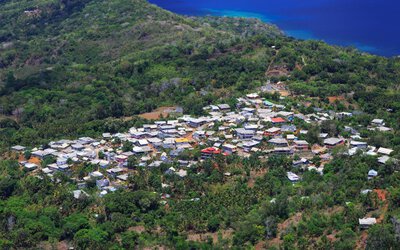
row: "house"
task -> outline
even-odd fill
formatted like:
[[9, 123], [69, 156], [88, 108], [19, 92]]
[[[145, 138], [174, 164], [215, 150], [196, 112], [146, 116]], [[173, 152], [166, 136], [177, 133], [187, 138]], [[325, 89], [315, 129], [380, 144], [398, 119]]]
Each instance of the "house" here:
[[72, 192], [75, 199], [83, 199], [87, 197], [89, 197], [89, 196], [85, 191], [81, 190], [76, 190], [72, 191]]
[[309, 143], [307, 141], [303, 140], [295, 140], [294, 143], [294, 148], [299, 151], [305, 151], [309, 149]]
[[282, 125], [281, 128], [281, 132], [284, 133], [292, 133], [296, 132], [297, 128], [295, 125]]
[[377, 153], [385, 155], [390, 155], [393, 151], [392, 149], [380, 147], [377, 152]]
[[230, 106], [227, 104], [221, 104], [217, 105], [220, 110], [223, 111], [229, 111], [230, 110]]
[[382, 164], [386, 164], [388, 160], [389, 161], [391, 158], [389, 156], [385, 155], [378, 158], [378, 163]]
[[52, 164], [48, 164], [47, 166], [50, 170], [54, 171], [58, 171], [59, 169], [58, 165], [54, 163]]
[[350, 143], [350, 146], [354, 148], [361, 149], [366, 149], [368, 146], [366, 142], [356, 141], [352, 140]]
[[43, 173], [48, 175], [53, 173], [53, 170], [47, 167], [46, 168], [42, 168], [42, 171]]
[[388, 127], [382, 126], [378, 126], [380, 127], [376, 127], [376, 130], [382, 132], [389, 132], [393, 130], [393, 129]]
[[288, 145], [288, 141], [286, 139], [280, 138], [274, 138], [272, 139], [271, 139], [267, 142], [270, 144], [274, 146], [281, 147], [287, 147]]
[[130, 133], [129, 131], [131, 138], [138, 139], [145, 139], [143, 138], [147, 137], [147, 133], [143, 132], [135, 131], [130, 130]]
[[38, 168], [38, 165], [34, 163], [33, 163], [28, 162], [24, 164], [24, 168], [29, 171], [30, 171], [34, 170]]
[[187, 171], [182, 169], [181, 169], [177, 172], [175, 173], [182, 178], [186, 176], [187, 176]]
[[236, 135], [238, 138], [243, 139], [250, 139], [254, 136], [255, 132], [254, 130], [247, 130], [243, 128], [237, 128], [239, 129], [235, 129]]
[[173, 167], [171, 167], [165, 171], [164, 174], [167, 175], [171, 175], [175, 173], [176, 171], [177, 170]]
[[288, 141], [293, 141], [297, 139], [297, 137], [293, 134], [288, 134], [286, 137]]
[[143, 125], [144, 131], [149, 132], [157, 130], [158, 126], [155, 124], [145, 124]]
[[102, 190], [99, 195], [99, 197], [103, 197], [109, 193], [105, 190]]
[[58, 159], [57, 157], [56, 164], [58, 165], [62, 165], [67, 164], [67, 160], [68, 161], [66, 158], [60, 157]]
[[158, 138], [148, 138], [147, 141], [154, 147], [161, 147], [162, 145], [162, 140]]
[[320, 133], [319, 137], [322, 139], [326, 139], [328, 137], [328, 133]]
[[251, 130], [256, 131], [258, 129], [258, 125], [254, 124], [246, 124], [245, 126], [244, 124], [244, 129], [247, 130]]
[[17, 152], [21, 152], [25, 151], [26, 147], [18, 145], [11, 147], [11, 150]]
[[61, 140], [61, 141], [54, 142], [50, 142], [49, 145], [51, 148], [56, 149], [65, 149], [69, 147], [70, 143], [70, 142], [65, 140]]
[[211, 109], [212, 112], [217, 112], [221, 109], [217, 106], [215, 105], [211, 105], [202, 109], [209, 110]]
[[152, 149], [148, 146], [144, 146], [140, 147], [133, 147], [132, 152], [137, 155], [139, 154], [143, 154], [147, 153], [152, 152]]
[[146, 146], [150, 143], [145, 139], [140, 139], [138, 140], [137, 140], [135, 144], [139, 146]]
[[345, 126], [344, 129], [346, 132], [349, 132], [353, 135], [358, 135], [359, 134], [357, 130], [349, 126]]
[[77, 144], [79, 143], [71, 145], [71, 148], [75, 150], [80, 151], [84, 149], [85, 147], [81, 144]]
[[94, 172], [89, 173], [89, 176], [94, 179], [99, 179], [103, 178], [103, 174], [102, 173], [98, 171], [94, 171]]
[[378, 174], [378, 172], [372, 169], [370, 171], [369, 169], [368, 175], [368, 179], [370, 179], [377, 176]]
[[176, 146], [181, 145], [187, 144], [191, 141], [187, 138], [176, 138], [175, 140], [175, 144], [178, 145]]
[[346, 112], [340, 112], [336, 114], [338, 118], [339, 119], [343, 119], [347, 117], [352, 117], [353, 115], [352, 113]]
[[175, 147], [175, 143], [176, 139], [174, 138], [165, 138], [164, 141], [163, 140], [161, 147], [162, 145], [162, 148], [166, 149], [170, 148], [174, 148]]
[[237, 146], [230, 144], [224, 144], [222, 145], [222, 149], [225, 153], [229, 154], [233, 154], [237, 152]]
[[252, 148], [258, 145], [260, 143], [257, 141], [248, 141], [244, 142], [242, 146], [244, 151], [246, 152], [250, 152]]
[[252, 140], [259, 142], [261, 142], [262, 141], [264, 137], [260, 134], [260, 130], [259, 132], [258, 130], [256, 135], [252, 137]]
[[266, 130], [265, 129], [264, 136], [275, 136], [280, 134], [281, 133], [281, 129], [277, 127], [273, 127], [271, 128], [270, 128]]
[[248, 94], [245, 96], [249, 99], [255, 99], [259, 98], [259, 95], [256, 93], [250, 93], [252, 94]]
[[363, 189], [365, 190], [361, 190], [360, 193], [364, 195], [368, 194], [369, 193], [373, 191], [370, 189]]
[[45, 150], [38, 150], [31, 152], [32, 156], [37, 157], [40, 159], [44, 159], [45, 157], [49, 156], [54, 153], [56, 152], [56, 150], [49, 148]]
[[300, 177], [294, 173], [292, 172], [287, 172], [287, 178], [293, 183], [298, 182], [300, 179]]
[[202, 150], [201, 151], [201, 158], [203, 159], [207, 159], [213, 157], [215, 155], [221, 154], [221, 150], [217, 148], [211, 147], [207, 148], [206, 148]]
[[99, 162], [98, 163], [101, 168], [107, 168], [110, 164], [110, 162], [106, 160], [99, 160]]
[[307, 159], [303, 158], [302, 158], [299, 160], [295, 161], [295, 159], [292, 163], [294, 168], [295, 167], [299, 167], [304, 166], [310, 163], [309, 162]]
[[110, 183], [109, 182], [107, 179], [99, 179], [101, 180], [96, 180], [96, 186], [100, 189], [104, 188], [105, 187], [109, 186]]
[[321, 154], [320, 157], [322, 161], [328, 161], [332, 160], [333, 157], [332, 156], [330, 153], [324, 153], [326, 154]]
[[372, 125], [375, 126], [384, 126], [385, 124], [383, 119], [373, 119], [371, 122]]
[[207, 120], [202, 118], [197, 118], [199, 119], [190, 119], [188, 122], [188, 124], [190, 127], [197, 128], [207, 123]]
[[176, 158], [180, 156], [179, 155], [185, 150], [183, 149], [174, 149], [176, 150], [172, 150], [169, 152], [169, 156], [172, 158]]
[[286, 123], [286, 120], [281, 117], [274, 117], [276, 118], [271, 118], [271, 122], [275, 125], [282, 124]]
[[62, 165], [59, 165], [58, 168], [59, 171], [64, 172], [66, 173], [70, 171], [70, 166], [66, 164]]
[[359, 219], [359, 224], [361, 229], [366, 229], [377, 223], [376, 218], [361, 218], [363, 219]]
[[267, 100], [266, 100], [264, 101], [263, 102], [264, 106], [268, 108], [271, 108], [275, 106], [276, 104], [273, 103]]
[[109, 175], [115, 178], [118, 175], [122, 174], [124, 171], [124, 169], [119, 167], [115, 167], [115, 168], [108, 169], [106, 170], [108, 175]]
[[344, 140], [343, 139], [331, 137], [332, 138], [328, 138], [324, 140], [324, 145], [328, 148], [332, 148], [337, 146], [342, 145], [344, 144]]
[[358, 151], [359, 149], [355, 147], [351, 148], [350, 148], [347, 153], [350, 157], [351, 156], [355, 155]]
[[115, 158], [115, 160], [119, 163], [123, 163], [127, 161], [128, 160], [128, 156], [121, 154], [122, 155], [117, 155]]
[[293, 154], [293, 150], [289, 147], [275, 147], [273, 151], [274, 154], [284, 154], [289, 155]]
[[117, 179], [121, 181], [127, 181], [129, 177], [129, 175], [127, 174], [123, 174], [116, 176]]
[[163, 162], [164, 161], [154, 161], [147, 166], [150, 168], [155, 168], [160, 167]]

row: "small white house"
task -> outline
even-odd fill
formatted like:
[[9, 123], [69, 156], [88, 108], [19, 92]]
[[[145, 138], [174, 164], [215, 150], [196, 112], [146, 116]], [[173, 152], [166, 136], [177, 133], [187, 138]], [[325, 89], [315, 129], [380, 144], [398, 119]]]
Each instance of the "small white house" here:
[[361, 218], [363, 219], [359, 219], [359, 224], [362, 229], [364, 229], [368, 228], [373, 225], [377, 223], [376, 218]]

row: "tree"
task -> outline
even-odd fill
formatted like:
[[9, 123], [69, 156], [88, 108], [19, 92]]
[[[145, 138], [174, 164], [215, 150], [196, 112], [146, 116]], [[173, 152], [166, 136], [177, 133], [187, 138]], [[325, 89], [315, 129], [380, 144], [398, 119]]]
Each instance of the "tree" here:
[[339, 132], [337, 126], [336, 122], [332, 120], [326, 120], [321, 123], [321, 129], [324, 133], [328, 133], [331, 136], [337, 136], [338, 132]]
[[126, 249], [135, 249], [138, 243], [139, 235], [137, 232], [132, 231], [128, 231], [121, 234], [121, 242], [122, 246]]
[[308, 131], [305, 138], [308, 143], [313, 144], [320, 144], [321, 142], [320, 134], [320, 130], [319, 127], [315, 126], [312, 126]]
[[31, 151], [27, 150], [24, 152], [24, 158], [27, 160], [29, 160], [31, 156]]
[[13, 192], [16, 186], [17, 182], [17, 180], [13, 179], [9, 176], [4, 177], [0, 178], [0, 197], [3, 199], [5, 199], [9, 197]]
[[63, 236], [67, 238], [68, 238], [72, 237], [75, 233], [82, 229], [86, 229], [89, 228], [89, 224], [88, 220], [85, 215], [84, 215], [80, 213], [74, 213], [64, 219], [62, 223], [63, 224], [62, 229], [63, 227]]
[[134, 169], [138, 164], [138, 160], [136, 156], [132, 155], [128, 157], [127, 163], [127, 167], [131, 169]]
[[395, 240], [393, 229], [390, 225], [386, 225], [376, 224], [371, 227], [368, 231], [368, 236], [366, 249], [369, 250], [382, 249], [398, 249], [400, 246], [399, 242]]
[[133, 147], [131, 142], [127, 141], [126, 140], [123, 144], [122, 149], [123, 152], [128, 152], [132, 151]]
[[109, 249], [107, 248], [108, 238], [108, 234], [104, 231], [101, 230], [97, 228], [94, 228], [90, 229], [84, 229], [80, 230], [75, 234], [74, 239], [74, 245], [79, 249]]

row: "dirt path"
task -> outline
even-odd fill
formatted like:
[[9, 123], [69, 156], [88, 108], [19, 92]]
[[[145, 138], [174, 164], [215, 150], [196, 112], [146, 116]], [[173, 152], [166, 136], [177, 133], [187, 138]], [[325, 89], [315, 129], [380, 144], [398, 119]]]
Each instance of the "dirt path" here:
[[[388, 210], [388, 206], [387, 197], [388, 192], [385, 190], [379, 189], [375, 189], [373, 190], [377, 195], [379, 200], [383, 202], [384, 202], [383, 206], [379, 208], [378, 209], [380, 213], [380, 216], [376, 219], [379, 224], [383, 221]], [[365, 249], [367, 244], [368, 235], [368, 231], [367, 230], [363, 230], [359, 239], [356, 243], [356, 245], [355, 249]], [[372, 211], [366, 215], [366, 217], [370, 217], [376, 211]]]
[[277, 50], [276, 54], [275, 54], [270, 63], [268, 66], [266, 73], [268, 73], [270, 70], [272, 66], [275, 61], [275, 60], [279, 53], [279, 50]]

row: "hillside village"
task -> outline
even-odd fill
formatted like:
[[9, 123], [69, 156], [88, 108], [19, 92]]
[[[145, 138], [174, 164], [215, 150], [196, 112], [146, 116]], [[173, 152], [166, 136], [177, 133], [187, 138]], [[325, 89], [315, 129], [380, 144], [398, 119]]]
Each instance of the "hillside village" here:
[[0, 249], [219, 249], [400, 249], [400, 57], [383, 57], [364, 52], [352, 47], [331, 46], [323, 41], [297, 39], [287, 35], [276, 26], [257, 19], [208, 16], [182, 16], [160, 8], [146, 0], [21, 0], [0, 2], [0, 225]]
[[[70, 177], [76, 184], [76, 190], [71, 190], [76, 200], [89, 195], [85, 190], [89, 182], [94, 182], [98, 189], [97, 195], [101, 197], [111, 192], [128, 187], [130, 175], [140, 167], [149, 168], [157, 168], [166, 163], [175, 163], [167, 169], [163, 175], [176, 175], [182, 178], [186, 177], [190, 168], [195, 171], [197, 163], [213, 158], [234, 155], [246, 158], [255, 153], [261, 159], [266, 159], [272, 155], [286, 155], [292, 159], [292, 171], [287, 172], [287, 179], [294, 184], [302, 181], [302, 172], [307, 171], [317, 171], [320, 175], [324, 175], [324, 165], [332, 159], [332, 152], [336, 150], [341, 154], [357, 157], [361, 154], [376, 156], [377, 168], [369, 170], [365, 175], [366, 181], [379, 175], [378, 165], [397, 160], [391, 157], [392, 149], [368, 145], [367, 138], [362, 138], [356, 128], [346, 126], [345, 130], [348, 136], [333, 137], [327, 133], [321, 133], [317, 135], [319, 143], [312, 143], [307, 140], [309, 133], [301, 124], [320, 124], [325, 121], [337, 119], [341, 120], [358, 114], [347, 112], [334, 113], [336, 112], [314, 108], [315, 113], [304, 115], [294, 109], [288, 110], [284, 105], [261, 98], [256, 92], [237, 99], [237, 104], [234, 108], [226, 104], [214, 104], [203, 108], [209, 115], [195, 118], [188, 115], [182, 115], [174, 119], [163, 119], [152, 121], [140, 127], [132, 127], [125, 133], [103, 133], [101, 138], [84, 137], [74, 140], [65, 139], [51, 142], [45, 146], [29, 149], [18, 144], [10, 149], [19, 156], [19, 165], [39, 178], [44, 174], [57, 181], [55, 173], [60, 172]], [[391, 128], [385, 126], [384, 120], [377, 118], [371, 121], [367, 129], [390, 132]], [[95, 170], [84, 176], [77, 176], [80, 164], [93, 165]], [[376, 223], [376, 218], [359, 218], [360, 227], [366, 227]], [[189, 159], [184, 152], [197, 151], [197, 155]], [[172, 194], [162, 193], [165, 205]], [[166, 188], [173, 184], [165, 180], [161, 187]], [[225, 172], [225, 177], [229, 178], [233, 173]], [[367, 193], [373, 190], [364, 189], [359, 192]]]

